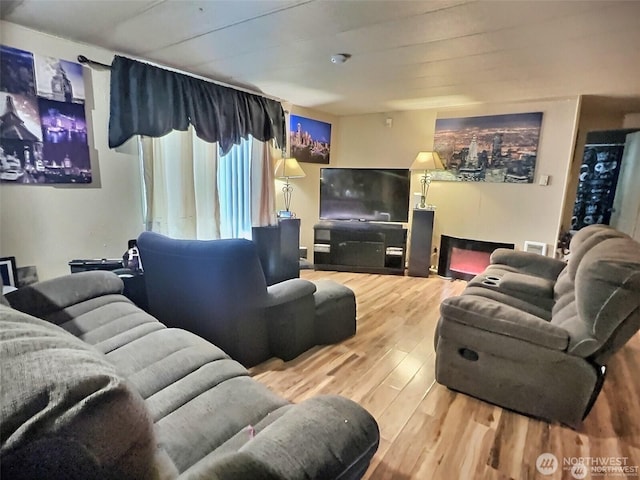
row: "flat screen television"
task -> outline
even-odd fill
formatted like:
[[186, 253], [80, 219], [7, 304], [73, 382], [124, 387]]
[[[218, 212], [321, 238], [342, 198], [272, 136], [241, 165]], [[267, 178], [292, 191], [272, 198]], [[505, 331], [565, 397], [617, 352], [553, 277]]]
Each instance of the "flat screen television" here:
[[345, 168], [322, 168], [320, 178], [320, 218], [324, 220], [347, 220], [397, 222], [407, 222], [409, 213], [410, 183], [410, 171], [405, 169]]

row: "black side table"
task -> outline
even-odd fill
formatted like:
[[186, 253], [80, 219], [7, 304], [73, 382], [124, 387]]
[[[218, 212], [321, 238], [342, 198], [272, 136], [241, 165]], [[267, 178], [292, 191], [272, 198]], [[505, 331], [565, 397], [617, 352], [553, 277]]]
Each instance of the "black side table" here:
[[123, 295], [130, 299], [135, 305], [147, 312], [149, 311], [148, 306], [148, 301], [145, 281], [143, 273], [119, 273], [119, 271], [113, 271], [120, 277], [124, 284]]

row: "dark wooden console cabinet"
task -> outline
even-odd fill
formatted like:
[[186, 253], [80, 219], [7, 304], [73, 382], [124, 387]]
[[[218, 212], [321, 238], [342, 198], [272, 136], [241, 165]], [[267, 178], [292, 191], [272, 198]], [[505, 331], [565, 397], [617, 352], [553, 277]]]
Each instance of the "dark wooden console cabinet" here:
[[314, 226], [314, 265], [317, 270], [326, 270], [347, 271], [363, 273], [394, 274], [404, 275], [407, 240], [407, 230], [400, 225], [357, 222], [322, 222]]

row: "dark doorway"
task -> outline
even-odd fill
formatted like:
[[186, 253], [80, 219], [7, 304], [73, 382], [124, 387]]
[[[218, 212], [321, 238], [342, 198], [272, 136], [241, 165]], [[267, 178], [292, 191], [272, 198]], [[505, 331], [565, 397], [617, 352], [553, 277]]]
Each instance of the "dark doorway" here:
[[610, 224], [618, 179], [625, 146], [626, 135], [637, 130], [629, 129], [625, 130], [597, 131], [588, 133], [579, 174], [579, 179], [571, 222], [571, 230], [578, 230], [588, 225], [595, 224]]

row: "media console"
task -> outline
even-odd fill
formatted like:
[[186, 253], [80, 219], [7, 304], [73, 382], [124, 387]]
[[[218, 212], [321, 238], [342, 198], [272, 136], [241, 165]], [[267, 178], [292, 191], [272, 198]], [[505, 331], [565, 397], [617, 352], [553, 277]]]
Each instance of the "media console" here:
[[401, 224], [396, 224], [342, 221], [334, 222], [322, 222], [314, 225], [314, 265], [317, 270], [327, 270], [348, 271], [362, 273], [397, 274], [404, 275], [407, 240], [407, 229], [403, 228]]

